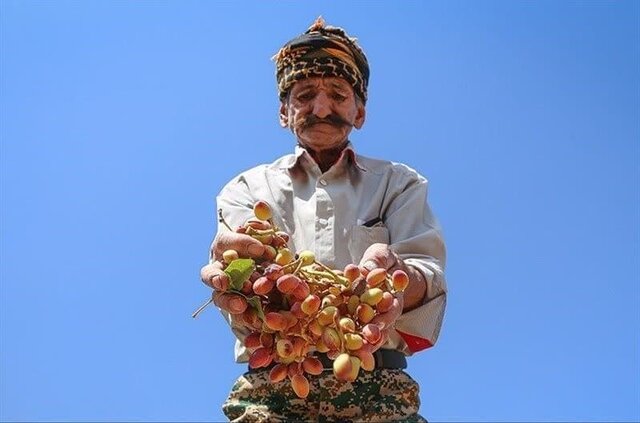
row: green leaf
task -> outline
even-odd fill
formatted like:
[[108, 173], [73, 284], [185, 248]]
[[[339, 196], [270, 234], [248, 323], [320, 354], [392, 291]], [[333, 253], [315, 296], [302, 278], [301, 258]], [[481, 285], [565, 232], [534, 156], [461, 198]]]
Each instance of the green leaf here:
[[265, 316], [262, 308], [261, 303], [260, 297], [256, 296], [254, 296], [250, 298], [247, 298], [248, 303], [256, 309], [261, 320], [263, 321], [265, 320]]
[[231, 262], [224, 271], [230, 280], [230, 288], [239, 291], [246, 280], [248, 280], [251, 275], [255, 269], [255, 262], [251, 259], [236, 259]]

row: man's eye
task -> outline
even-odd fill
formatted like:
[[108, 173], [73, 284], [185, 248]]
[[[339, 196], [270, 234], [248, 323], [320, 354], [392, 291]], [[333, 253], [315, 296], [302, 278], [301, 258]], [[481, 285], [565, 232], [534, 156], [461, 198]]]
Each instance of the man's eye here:
[[308, 101], [312, 99], [313, 98], [313, 94], [309, 92], [305, 93], [303, 93], [296, 96], [296, 98], [300, 101]]
[[343, 95], [338, 93], [334, 93], [332, 96], [333, 99], [340, 102], [345, 101], [347, 97]]

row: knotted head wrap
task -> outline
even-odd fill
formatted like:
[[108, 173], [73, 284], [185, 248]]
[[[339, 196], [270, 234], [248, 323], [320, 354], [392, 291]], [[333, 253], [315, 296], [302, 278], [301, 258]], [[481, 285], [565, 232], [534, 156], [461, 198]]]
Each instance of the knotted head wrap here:
[[307, 31], [284, 45], [273, 58], [276, 63], [276, 76], [280, 100], [284, 100], [293, 84], [297, 81], [310, 77], [341, 77], [349, 83], [363, 102], [367, 101], [367, 89], [369, 77], [369, 67], [365, 54], [358, 45], [355, 38], [350, 38], [342, 28], [327, 26], [320, 16]]

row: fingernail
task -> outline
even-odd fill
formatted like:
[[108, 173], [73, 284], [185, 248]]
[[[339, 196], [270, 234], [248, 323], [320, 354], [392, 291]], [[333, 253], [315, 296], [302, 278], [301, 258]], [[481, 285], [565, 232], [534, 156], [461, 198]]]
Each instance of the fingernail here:
[[363, 264], [363, 267], [370, 271], [376, 268], [377, 268], [377, 264], [373, 261], [369, 260]]
[[218, 275], [219, 276], [214, 276], [209, 279], [209, 281], [208, 285], [217, 290], [220, 290], [220, 276]]
[[248, 251], [250, 255], [255, 256], [259, 256], [263, 254], [264, 250], [264, 248], [262, 244], [252, 244], [248, 247]]

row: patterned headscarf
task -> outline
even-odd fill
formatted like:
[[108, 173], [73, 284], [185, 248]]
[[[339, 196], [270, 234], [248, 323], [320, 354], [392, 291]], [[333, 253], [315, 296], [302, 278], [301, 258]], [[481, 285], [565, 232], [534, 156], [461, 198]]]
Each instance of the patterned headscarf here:
[[358, 45], [355, 38], [350, 38], [342, 28], [327, 26], [320, 16], [306, 32], [284, 45], [273, 58], [276, 63], [276, 76], [280, 100], [284, 100], [290, 88], [295, 82], [308, 77], [318, 76], [323, 77], [340, 77], [346, 80], [353, 88], [355, 92], [365, 103], [367, 99], [367, 89], [369, 78], [369, 67], [365, 54]]

